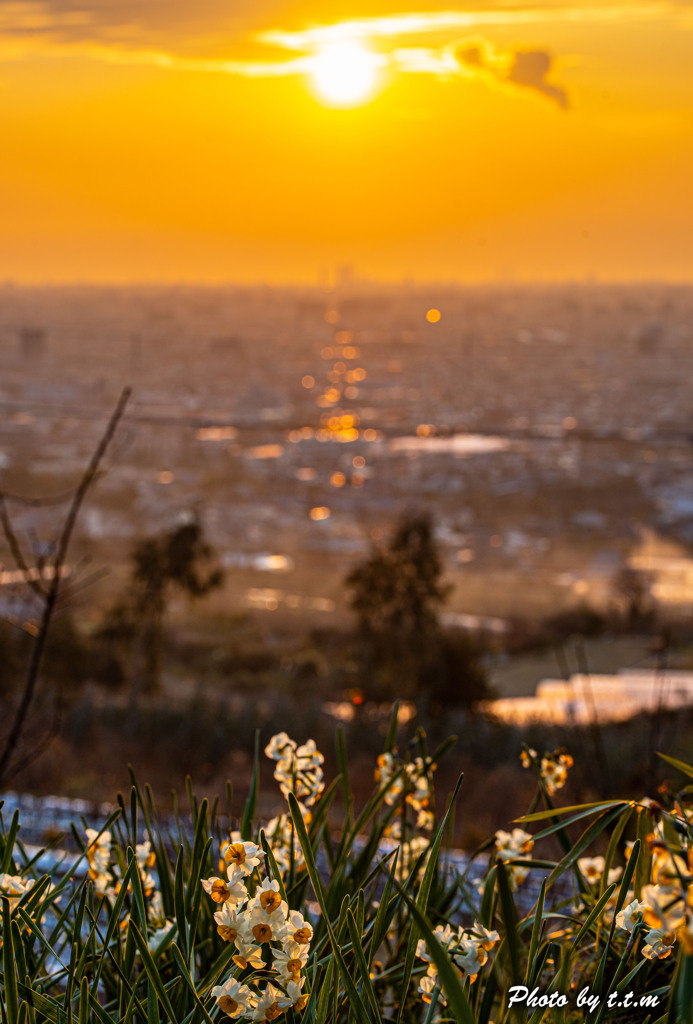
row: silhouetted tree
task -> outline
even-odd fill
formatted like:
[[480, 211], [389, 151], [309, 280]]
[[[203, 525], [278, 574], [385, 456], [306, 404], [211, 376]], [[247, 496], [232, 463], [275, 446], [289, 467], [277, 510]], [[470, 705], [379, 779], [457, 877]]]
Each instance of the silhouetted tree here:
[[374, 698], [413, 698], [441, 706], [445, 704], [468, 704], [486, 694], [485, 679], [474, 644], [466, 637], [446, 635], [440, 627], [439, 614], [452, 588], [443, 579], [443, 569], [430, 518], [427, 514], [406, 514], [397, 525], [388, 546], [375, 548], [368, 559], [353, 569], [346, 578], [350, 605], [357, 618], [358, 651], [364, 689]]
[[223, 573], [213, 562], [213, 551], [204, 538], [201, 524], [195, 519], [157, 537], [142, 539], [133, 550], [128, 600], [117, 603], [109, 614], [100, 635], [122, 649], [131, 651], [131, 683], [133, 700], [141, 692], [152, 692], [159, 689], [165, 614], [171, 594], [177, 590], [193, 598], [200, 598], [222, 585]]
[[629, 628], [641, 628], [652, 624], [655, 612], [655, 607], [651, 592], [652, 580], [648, 573], [625, 565], [613, 576], [612, 585], [614, 594], [619, 604], [623, 609], [626, 622]]

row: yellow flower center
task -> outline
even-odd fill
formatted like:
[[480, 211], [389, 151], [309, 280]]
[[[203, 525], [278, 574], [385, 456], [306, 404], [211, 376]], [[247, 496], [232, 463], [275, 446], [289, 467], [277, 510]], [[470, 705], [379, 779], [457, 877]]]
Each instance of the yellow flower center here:
[[227, 901], [230, 895], [230, 890], [227, 884], [221, 879], [215, 879], [212, 885], [210, 894], [212, 899], [216, 902], [223, 903]]
[[261, 943], [270, 941], [272, 937], [272, 928], [266, 924], [261, 923], [253, 926], [252, 931], [254, 937], [257, 942]]
[[218, 1004], [222, 1012], [230, 1015], [236, 1012], [239, 1008], [239, 1003], [228, 995], [224, 995], [219, 999]]
[[224, 857], [227, 862], [237, 865], [240, 865], [244, 863], [246, 859], [246, 851], [243, 843], [232, 843], [224, 850]]
[[279, 893], [273, 889], [263, 891], [260, 895], [260, 905], [268, 914], [277, 909], [281, 903], [281, 898]]
[[298, 944], [306, 944], [310, 942], [311, 938], [311, 933], [309, 929], [305, 926], [296, 930], [293, 937], [295, 942]]

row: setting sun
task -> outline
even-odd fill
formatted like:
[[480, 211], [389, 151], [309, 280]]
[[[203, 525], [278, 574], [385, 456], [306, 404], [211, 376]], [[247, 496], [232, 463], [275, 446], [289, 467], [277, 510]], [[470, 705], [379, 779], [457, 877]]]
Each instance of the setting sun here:
[[351, 39], [328, 44], [316, 55], [312, 70], [312, 79], [320, 98], [335, 106], [352, 106], [360, 104], [372, 96], [376, 84], [379, 61], [378, 56], [358, 42]]

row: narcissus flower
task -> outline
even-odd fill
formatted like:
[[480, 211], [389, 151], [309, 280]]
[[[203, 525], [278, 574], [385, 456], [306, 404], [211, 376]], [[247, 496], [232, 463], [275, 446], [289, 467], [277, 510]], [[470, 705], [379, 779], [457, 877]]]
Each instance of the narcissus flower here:
[[278, 760], [295, 750], [296, 744], [285, 732], [281, 732], [272, 737], [265, 749], [266, 756], [274, 760]]
[[156, 954], [161, 946], [169, 936], [177, 927], [176, 922], [172, 920], [166, 920], [163, 926], [154, 931], [148, 938], [148, 946], [152, 954]]
[[217, 931], [223, 941], [230, 942], [234, 942], [239, 935], [243, 938], [247, 938], [247, 932], [248, 920], [246, 915], [239, 914], [232, 905], [228, 903], [224, 903], [219, 911], [214, 913], [214, 919], [217, 925]]
[[616, 925], [627, 932], [632, 933], [635, 928], [642, 920], [642, 910], [646, 904], [635, 899], [622, 909], [616, 916]]
[[[586, 857], [578, 859], [578, 866], [586, 881], [590, 884], [596, 884], [600, 882], [604, 871], [605, 863], [604, 857], [600, 856], [594, 857]], [[619, 879], [622, 873], [622, 868], [617, 866], [609, 870], [607, 878], [607, 885], [610, 885]]]
[[540, 769], [541, 778], [549, 795], [553, 795], [556, 791], [564, 786], [567, 778], [567, 771], [574, 763], [571, 755], [561, 748], [547, 754], [542, 758]]
[[[433, 999], [434, 992], [438, 984], [437, 976], [433, 976], [426, 974], [421, 979], [418, 990], [421, 994], [422, 1001], [430, 1005]], [[441, 1002], [443, 1006], [447, 1005], [445, 998], [441, 990], [438, 988], [437, 997], [437, 1001]]]
[[671, 955], [676, 939], [676, 934], [672, 931], [667, 932], [664, 928], [652, 929], [646, 935], [646, 944], [642, 950], [642, 955], [649, 959], [663, 959]]
[[313, 935], [313, 929], [300, 912], [296, 910], [291, 910], [286, 923], [286, 934], [284, 942], [290, 942], [299, 946], [307, 945], [311, 942]]
[[265, 966], [260, 947], [244, 942], [239, 935], [235, 941], [237, 950], [237, 954], [233, 956], [233, 962], [244, 970], [252, 966], [256, 970], [262, 970]]
[[230, 866], [228, 870], [228, 876], [227, 880], [216, 877], [212, 877], [202, 881], [203, 888], [216, 903], [229, 903], [234, 906], [239, 905], [246, 901], [248, 897], [247, 890], [240, 874], [235, 867]]
[[276, 950], [273, 953], [273, 965], [281, 979], [286, 982], [291, 981], [298, 982], [301, 970], [304, 968], [308, 960], [309, 952], [307, 948], [295, 947], [295, 949], [289, 952]]
[[[514, 828], [511, 833], [500, 829], [495, 834], [496, 851], [498, 858], [504, 862], [529, 859], [534, 841], [530, 834], [519, 828]], [[510, 885], [515, 888], [526, 879], [529, 869], [519, 864], [508, 864]]]
[[86, 854], [90, 868], [89, 874], [93, 880], [98, 875], [103, 875], [108, 871], [110, 864], [110, 851], [112, 836], [111, 831], [105, 831], [100, 834], [95, 829], [87, 828], [86, 833], [88, 843]]
[[281, 990], [270, 983], [269, 982], [266, 988], [262, 995], [258, 1000], [256, 1006], [252, 1012], [251, 1019], [256, 1022], [270, 1022], [276, 1020], [282, 1013], [284, 1008], [290, 1005], [287, 1001], [287, 997]]
[[282, 1001], [284, 1006], [290, 1006], [299, 1011], [305, 1008], [308, 1002], [309, 996], [306, 994], [302, 994], [301, 989], [304, 983], [305, 979], [301, 977], [300, 981], [289, 981], [286, 985], [286, 995]]
[[223, 854], [225, 862], [231, 866], [236, 868], [242, 875], [250, 875], [253, 871], [260, 863], [263, 856], [259, 846], [251, 842], [241, 841], [233, 841], [223, 846]]
[[249, 987], [230, 977], [224, 985], [212, 987], [211, 994], [216, 1000], [218, 1005], [222, 1012], [233, 1018], [246, 1014], [251, 1010], [255, 1003], [255, 998]]
[[7, 873], [0, 873], [0, 894], [9, 901], [10, 913], [14, 911], [24, 895], [34, 886], [34, 879], [24, 879], [18, 875], [11, 875]]

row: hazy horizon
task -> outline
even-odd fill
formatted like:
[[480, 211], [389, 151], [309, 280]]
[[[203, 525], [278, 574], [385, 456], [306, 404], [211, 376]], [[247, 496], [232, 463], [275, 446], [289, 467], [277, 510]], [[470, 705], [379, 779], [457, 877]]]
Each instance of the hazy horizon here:
[[691, 13], [687, 4], [611, 0], [590, 6], [552, 0], [538, 4], [439, 5], [427, 0], [410, 7], [387, 0], [238, 2], [232, 10], [214, 0], [204, 0], [192, 11], [174, 2], [115, 0], [16, 0], [0, 4], [0, 127], [4, 142], [0, 212], [0, 277], [22, 283], [253, 282], [311, 284], [328, 268], [351, 263], [362, 275], [383, 280], [462, 281], [693, 280], [693, 175]]

